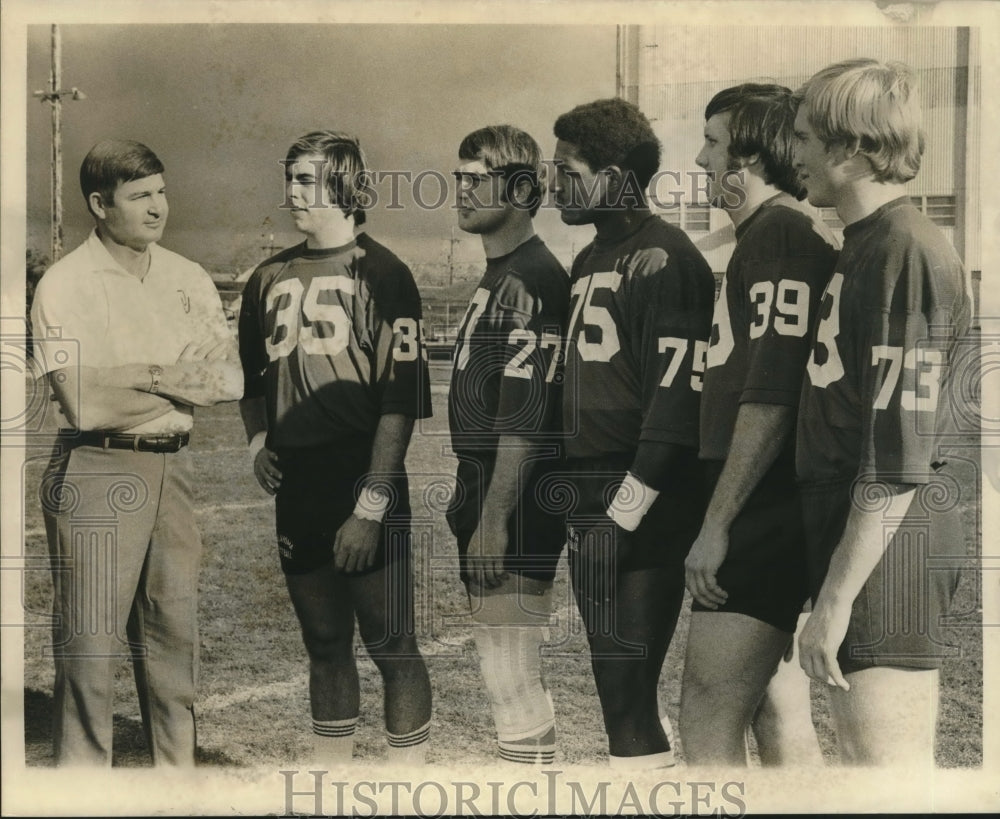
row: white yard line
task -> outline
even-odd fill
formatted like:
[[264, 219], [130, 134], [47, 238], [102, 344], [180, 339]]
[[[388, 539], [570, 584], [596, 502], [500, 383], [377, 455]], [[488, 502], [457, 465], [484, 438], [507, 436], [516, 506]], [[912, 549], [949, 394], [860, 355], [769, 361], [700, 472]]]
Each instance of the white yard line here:
[[251, 509], [266, 508], [273, 506], [274, 500], [269, 498], [255, 501], [236, 503], [229, 503], [211, 504], [202, 506], [200, 505], [195, 508], [195, 514], [204, 514], [216, 512], [224, 512], [243, 511]]
[[[304, 698], [308, 693], [308, 674], [304, 673], [287, 680], [281, 680], [257, 687], [238, 689], [225, 694], [218, 694], [196, 699], [195, 704], [196, 713], [201, 715], [222, 711], [236, 705], [259, 700], [301, 694]], [[141, 714], [136, 710], [121, 711], [118, 716], [138, 722], [141, 721]]]
[[263, 699], [299, 694], [306, 696], [308, 689], [308, 674], [304, 673], [286, 680], [280, 680], [260, 686], [239, 689], [223, 694], [217, 694], [202, 698], [196, 701], [196, 711], [202, 713], [221, 711], [236, 705]]

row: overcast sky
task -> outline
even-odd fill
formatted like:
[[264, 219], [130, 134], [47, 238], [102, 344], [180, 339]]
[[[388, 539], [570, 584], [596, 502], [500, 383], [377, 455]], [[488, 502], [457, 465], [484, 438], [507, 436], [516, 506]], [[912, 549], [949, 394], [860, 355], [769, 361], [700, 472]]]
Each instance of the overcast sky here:
[[[615, 94], [615, 26], [312, 25], [186, 24], [181, 25], [61, 25], [63, 87], [80, 87], [87, 99], [63, 103], [65, 248], [75, 247], [91, 227], [76, 178], [83, 155], [98, 140], [113, 135], [148, 143], [165, 163], [171, 214], [163, 245], [208, 264], [251, 263], [258, 256], [263, 221], [270, 216], [279, 245], [298, 240], [285, 214], [276, 209], [282, 198], [282, 159], [291, 140], [316, 127], [345, 130], [358, 135], [374, 169], [451, 172], [462, 136], [481, 125], [508, 122], [530, 131], [549, 157], [554, 145], [551, 128], [556, 116], [579, 103]], [[454, 220], [450, 196], [442, 207], [429, 211], [415, 207], [405, 182], [400, 197], [404, 210], [374, 212], [368, 230], [412, 263], [444, 256]], [[50, 106], [28, 98], [28, 245], [48, 253]], [[28, 41], [28, 93], [48, 85], [50, 26], [31, 26]], [[581, 245], [590, 238], [562, 226], [555, 212], [542, 212], [536, 225], [552, 246]], [[479, 241], [466, 236], [457, 251], [460, 259], [482, 258]], [[427, 177], [421, 193], [431, 203], [440, 198], [440, 185]], [[377, 190], [388, 199], [388, 181]]]

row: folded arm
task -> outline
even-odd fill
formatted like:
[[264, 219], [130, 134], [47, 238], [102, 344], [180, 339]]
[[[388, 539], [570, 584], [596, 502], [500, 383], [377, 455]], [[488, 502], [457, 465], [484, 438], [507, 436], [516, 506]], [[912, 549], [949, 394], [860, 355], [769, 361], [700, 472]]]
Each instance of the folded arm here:
[[155, 388], [157, 394], [187, 406], [208, 406], [241, 398], [243, 391], [243, 375], [235, 345], [229, 339], [200, 345], [188, 344], [175, 364], [164, 366], [158, 380], [155, 384], [148, 364], [137, 363], [98, 369], [99, 386], [148, 392]]
[[87, 367], [70, 367], [50, 372], [49, 382], [68, 422], [73, 428], [81, 430], [117, 430], [126, 429], [152, 420], [166, 414], [174, 408], [174, 403], [167, 398], [124, 387], [108, 387], [101, 383], [100, 369]]
[[163, 367], [158, 384], [154, 384], [149, 364], [130, 364], [111, 367], [67, 367], [50, 373], [49, 380], [56, 398], [73, 428], [84, 430], [113, 430], [126, 429], [160, 417], [178, 406], [208, 406], [224, 401], [236, 400], [242, 395], [242, 372], [232, 342], [225, 341], [187, 346], [176, 364]]

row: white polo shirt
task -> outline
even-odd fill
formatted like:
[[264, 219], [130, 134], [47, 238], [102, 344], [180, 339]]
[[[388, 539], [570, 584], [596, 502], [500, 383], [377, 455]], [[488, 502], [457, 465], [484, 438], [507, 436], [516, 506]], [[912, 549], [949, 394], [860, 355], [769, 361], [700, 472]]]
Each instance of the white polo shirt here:
[[[76, 366], [103, 368], [135, 363], [173, 365], [188, 343], [230, 338], [220, 298], [211, 277], [199, 265], [157, 245], [149, 245], [150, 267], [142, 280], [126, 271], [105, 248], [94, 230], [86, 241], [47, 270], [37, 286], [32, 308], [32, 322], [35, 356], [41, 374]], [[192, 408], [178, 405], [172, 411], [160, 417], [128, 429], [123, 432], [151, 434], [192, 428]], [[68, 426], [63, 415], [59, 420], [61, 427]]]

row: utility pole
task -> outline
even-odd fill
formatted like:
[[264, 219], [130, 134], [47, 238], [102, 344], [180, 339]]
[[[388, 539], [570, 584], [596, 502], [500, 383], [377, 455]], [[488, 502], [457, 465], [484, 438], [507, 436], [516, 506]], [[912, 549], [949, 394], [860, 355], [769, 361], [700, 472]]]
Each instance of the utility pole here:
[[454, 277], [454, 250], [455, 246], [459, 240], [455, 236], [455, 229], [452, 225], [451, 232], [451, 237], [449, 242], [448, 263], [448, 272], [449, 270], [448, 281], [449, 287], [453, 285]]
[[264, 257], [268, 258], [273, 255], [277, 247], [274, 242], [274, 237], [273, 226], [270, 217], [266, 216], [262, 224], [261, 241], [262, 242], [261, 249], [264, 253]]
[[52, 143], [51, 148], [51, 254], [53, 263], [61, 257], [63, 236], [62, 223], [62, 153], [61, 130], [61, 97], [68, 96], [75, 100], [84, 100], [87, 96], [76, 87], [67, 90], [61, 89], [61, 38], [58, 25], [51, 25], [51, 62], [50, 85], [48, 90], [34, 92], [33, 96], [51, 104]]

